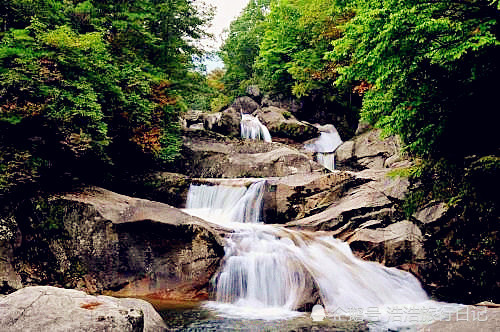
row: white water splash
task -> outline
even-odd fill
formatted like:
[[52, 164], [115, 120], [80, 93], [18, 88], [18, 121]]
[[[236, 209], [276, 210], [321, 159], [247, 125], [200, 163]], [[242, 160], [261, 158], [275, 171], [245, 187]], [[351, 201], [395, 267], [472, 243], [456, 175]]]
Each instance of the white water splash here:
[[305, 145], [304, 148], [312, 152], [317, 152], [316, 156], [318, 163], [325, 167], [327, 169], [331, 171], [335, 170], [335, 161], [334, 152], [342, 143], [340, 136], [334, 126], [330, 124], [331, 125], [320, 126], [320, 137], [316, 139], [311, 143]]
[[[373, 322], [370, 327], [375, 330], [416, 325], [411, 322], [392, 322], [394, 307], [406, 310], [442, 310], [443, 304], [430, 300], [416, 278], [410, 273], [376, 263], [362, 260], [354, 256], [348, 244], [332, 237], [303, 231], [291, 230], [280, 226], [259, 224], [265, 180], [251, 184], [250, 188], [242, 187], [210, 186], [191, 186], [188, 197], [187, 212], [213, 222], [222, 223], [235, 231], [226, 239], [225, 254], [220, 272], [214, 280], [215, 300], [205, 305], [219, 312], [222, 316], [250, 319], [283, 319], [303, 315], [295, 309], [304, 305], [304, 299], [310, 299], [315, 286], [318, 290], [321, 300], [329, 317], [334, 318], [342, 311], [357, 310], [358, 317]], [[374, 308], [380, 314], [376, 317], [369, 314]], [[454, 311], [459, 307], [449, 304]], [[427, 319], [426, 323], [439, 318]]]
[[240, 125], [241, 131], [241, 137], [248, 139], [256, 139], [263, 140], [266, 142], [272, 142], [271, 136], [266, 126], [262, 124], [258, 118], [253, 116], [249, 114], [242, 114]]
[[318, 152], [316, 156], [317, 158], [318, 163], [325, 167], [327, 169], [331, 171], [334, 171], [335, 169], [335, 156], [333, 152], [331, 153], [326, 153]]
[[343, 143], [338, 132], [334, 126], [330, 124], [331, 125], [327, 125], [319, 127], [320, 131], [320, 137], [316, 139], [311, 143], [305, 145], [305, 149], [314, 152], [319, 152], [328, 153], [333, 152]]
[[248, 188], [244, 186], [237, 187], [220, 185], [191, 185], [188, 194], [185, 212], [198, 217], [217, 224], [238, 223], [257, 223], [261, 221], [262, 200], [264, 193], [265, 181], [259, 181], [251, 184]]

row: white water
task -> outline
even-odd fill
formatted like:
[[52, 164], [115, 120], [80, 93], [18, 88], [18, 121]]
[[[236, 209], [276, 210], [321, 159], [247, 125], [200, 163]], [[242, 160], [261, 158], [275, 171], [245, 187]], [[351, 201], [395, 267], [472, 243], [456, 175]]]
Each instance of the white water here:
[[329, 153], [318, 152], [316, 156], [317, 158], [318, 163], [325, 167], [327, 169], [331, 171], [335, 171], [335, 156], [333, 152]]
[[240, 125], [241, 131], [241, 137], [248, 139], [256, 139], [263, 140], [266, 142], [272, 142], [271, 136], [266, 126], [262, 124], [258, 118], [253, 116], [249, 114], [242, 114]]
[[262, 200], [264, 193], [265, 185], [265, 181], [259, 181], [251, 184], [248, 188], [244, 186], [237, 187], [218, 185], [213, 186], [209, 185], [191, 185], [188, 194], [185, 212], [211, 222], [220, 224], [233, 223], [257, 223], [261, 221]]
[[305, 149], [314, 152], [319, 152], [328, 153], [333, 152], [343, 143], [336, 129], [333, 125], [327, 125], [319, 127], [320, 131], [320, 137], [316, 139], [311, 143], [305, 145]]
[[320, 132], [320, 137], [316, 139], [311, 143], [304, 145], [305, 149], [317, 153], [316, 156], [318, 163], [325, 167], [327, 169], [331, 171], [335, 170], [335, 162], [334, 151], [343, 143], [336, 128], [332, 125], [319, 126]]
[[[216, 299], [206, 305], [216, 310], [223, 316], [250, 319], [282, 319], [303, 315], [295, 311], [302, 301], [309, 296], [315, 284], [318, 288], [322, 303], [330, 317], [354, 309], [366, 320], [379, 322], [384, 327], [399, 327], [412, 325], [408, 322], [391, 322], [391, 311], [397, 308], [425, 310], [442, 308], [443, 304], [429, 300], [417, 279], [412, 274], [373, 262], [364, 261], [354, 256], [348, 244], [332, 237], [288, 229], [279, 226], [259, 224], [265, 181], [253, 183], [250, 187], [198, 186], [191, 186], [188, 197], [187, 212], [234, 229], [234, 233], [226, 239], [225, 254], [220, 272], [214, 280]], [[376, 317], [367, 314], [375, 309], [380, 314]], [[437, 317], [430, 317], [425, 321], [428, 323]], [[381, 325], [375, 325], [376, 330]]]

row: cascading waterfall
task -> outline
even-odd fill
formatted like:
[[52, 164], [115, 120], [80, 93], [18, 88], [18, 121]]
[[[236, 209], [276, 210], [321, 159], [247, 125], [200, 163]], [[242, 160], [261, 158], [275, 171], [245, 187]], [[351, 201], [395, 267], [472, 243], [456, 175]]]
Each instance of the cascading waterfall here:
[[[254, 182], [250, 187], [239, 187], [192, 185], [188, 195], [187, 212], [213, 222], [232, 228], [234, 232], [226, 239], [225, 254], [220, 272], [214, 279], [215, 293], [215, 301], [207, 303], [208, 307], [216, 310], [225, 316], [252, 319], [281, 319], [302, 315], [296, 311], [311, 294], [314, 287], [318, 288], [322, 304], [330, 316], [335, 315], [339, 309], [346, 311], [354, 308], [362, 311], [369, 308], [376, 308], [381, 313], [378, 318], [363, 316], [366, 320], [375, 320], [386, 326], [390, 326], [389, 315], [394, 306], [402, 305], [406, 308], [425, 308], [442, 306], [439, 302], [430, 301], [419, 282], [412, 274], [373, 262], [364, 261], [354, 256], [348, 244], [330, 236], [317, 235], [312, 232], [292, 230], [279, 226], [262, 224], [260, 214], [266, 181]], [[405, 326], [400, 321], [396, 326]]]
[[235, 222], [238, 223], [257, 223], [261, 221], [262, 202], [264, 191], [265, 181], [258, 181], [251, 184], [248, 188], [243, 186], [205, 185], [191, 185], [188, 194], [185, 212], [214, 223], [223, 224]]
[[320, 132], [320, 137], [315, 140], [311, 143], [305, 145], [305, 149], [317, 153], [316, 156], [318, 163], [322, 165], [329, 170], [332, 171], [335, 169], [335, 158], [334, 153], [337, 148], [343, 143], [336, 129], [333, 125], [319, 126]]
[[241, 131], [241, 137], [248, 139], [256, 139], [263, 140], [266, 142], [272, 142], [271, 136], [266, 126], [262, 124], [258, 118], [253, 116], [249, 114], [242, 114], [240, 125]]
[[331, 171], [335, 171], [335, 155], [333, 152], [329, 153], [326, 153], [318, 152], [316, 156], [317, 158], [318, 163], [325, 167], [327, 169]]

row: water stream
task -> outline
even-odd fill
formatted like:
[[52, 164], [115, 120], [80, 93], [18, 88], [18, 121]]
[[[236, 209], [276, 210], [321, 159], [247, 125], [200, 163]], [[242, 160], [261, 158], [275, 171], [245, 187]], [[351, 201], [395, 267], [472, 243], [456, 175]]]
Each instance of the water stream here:
[[262, 124], [258, 118], [253, 116], [249, 114], [242, 114], [240, 125], [241, 131], [241, 138], [252, 139], [263, 140], [266, 142], [271, 142], [272, 140], [270, 133], [266, 126]]
[[342, 140], [338, 132], [334, 126], [330, 124], [331, 125], [319, 126], [320, 132], [320, 136], [311, 143], [305, 145], [305, 149], [312, 152], [316, 152], [316, 158], [319, 164], [323, 165], [327, 169], [331, 171], [335, 170], [335, 157], [334, 153], [337, 148], [342, 144]]
[[[385, 325], [398, 327], [417, 323], [400, 321], [392, 322], [394, 312], [402, 308], [422, 311], [431, 308], [442, 311], [443, 304], [430, 300], [416, 278], [410, 273], [376, 263], [362, 260], [354, 256], [348, 244], [325, 234], [293, 230], [280, 226], [263, 224], [260, 212], [266, 181], [258, 181], [247, 187], [192, 185], [189, 192], [186, 212], [212, 222], [232, 228], [234, 232], [226, 239], [225, 254], [220, 272], [214, 279], [215, 299], [206, 305], [226, 317], [238, 317], [248, 319], [285, 319], [303, 315], [298, 309], [310, 308], [315, 304], [322, 303], [328, 316], [333, 317], [349, 315], [355, 312], [361, 319]], [[419, 323], [432, 321], [438, 317], [419, 318]]]

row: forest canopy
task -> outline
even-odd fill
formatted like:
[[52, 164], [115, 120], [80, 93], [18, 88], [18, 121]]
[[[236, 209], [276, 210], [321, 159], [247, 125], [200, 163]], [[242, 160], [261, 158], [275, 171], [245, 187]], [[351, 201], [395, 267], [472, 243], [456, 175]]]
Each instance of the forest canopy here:
[[386, 134], [397, 134], [402, 138], [407, 152], [421, 157], [450, 158], [476, 153], [490, 153], [498, 147], [492, 136], [494, 121], [490, 121], [494, 109], [498, 109], [494, 95], [497, 84], [499, 51], [499, 32], [498, 28], [499, 8], [498, 1], [480, 0], [455, 1], [451, 0], [430, 1], [412, 0], [397, 1], [393, 0], [374, 1], [366, 0], [347, 1], [337, 0], [260, 0], [251, 1], [240, 17], [232, 23], [230, 32], [221, 52], [227, 71], [223, 79], [230, 95], [242, 94], [248, 85], [257, 84], [269, 94], [291, 96], [299, 100], [314, 96], [337, 101], [342, 106], [358, 95], [362, 98], [360, 113], [362, 119], [383, 129]]
[[0, 2], [0, 145], [0, 193], [35, 182], [45, 174], [65, 174], [69, 177], [88, 174], [87, 167], [94, 167], [99, 164], [128, 166], [137, 159], [147, 164], [148, 160], [161, 163], [176, 157], [179, 148], [178, 113], [186, 108], [185, 97], [192, 93], [193, 56], [202, 54], [193, 41], [206, 37], [205, 27], [211, 18], [210, 8], [203, 7], [188, 0], [155, 1], [149, 0], [119, 2], [103, 0], [71, 1], [38, 0], [15, 0]]

